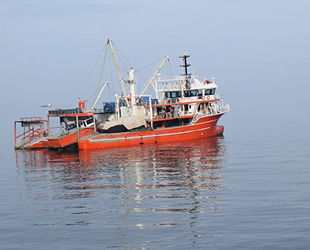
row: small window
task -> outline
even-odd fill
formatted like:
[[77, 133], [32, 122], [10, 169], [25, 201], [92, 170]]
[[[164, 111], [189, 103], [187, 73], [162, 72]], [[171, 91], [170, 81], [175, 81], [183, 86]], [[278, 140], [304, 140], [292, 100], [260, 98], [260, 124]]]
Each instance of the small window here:
[[184, 96], [186, 97], [190, 97], [190, 91], [184, 91]]
[[215, 89], [206, 89], [205, 91], [205, 95], [214, 95], [215, 93]]
[[198, 91], [196, 90], [191, 90], [190, 93], [191, 98], [193, 96], [197, 96]]
[[172, 92], [166, 92], [165, 95], [166, 98], [177, 98], [181, 97], [181, 92], [179, 91], [176, 91]]
[[202, 90], [200, 88], [198, 91], [198, 96], [202, 96]]
[[88, 125], [92, 123], [93, 123], [93, 119], [92, 118], [87, 120], [86, 121], [86, 122]]

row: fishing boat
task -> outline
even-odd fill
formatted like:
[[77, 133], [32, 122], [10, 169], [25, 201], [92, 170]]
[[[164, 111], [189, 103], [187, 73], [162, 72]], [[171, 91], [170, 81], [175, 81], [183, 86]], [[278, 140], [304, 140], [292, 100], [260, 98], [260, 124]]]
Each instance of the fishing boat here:
[[48, 111], [47, 119], [48, 123], [48, 130], [51, 131], [51, 119], [58, 119], [60, 127], [60, 132], [55, 134], [50, 133], [49, 137], [47, 139], [47, 147], [50, 149], [73, 149], [77, 148], [77, 144], [78, 140], [88, 135], [92, 134], [96, 131], [95, 126], [95, 114], [94, 110], [85, 110], [85, 100], [78, 102], [78, 108], [72, 109], [60, 109], [52, 110]]
[[[134, 67], [122, 71], [118, 63], [116, 50], [113, 42], [109, 38], [106, 45], [110, 50], [121, 90], [121, 95], [115, 95], [115, 102], [103, 102], [100, 108], [96, 106], [105, 88], [109, 84], [108, 80], [104, 82], [93, 104], [88, 110], [85, 106], [85, 101], [80, 101], [77, 109], [58, 109], [49, 111], [47, 117], [47, 128], [42, 145], [51, 149], [62, 149], [73, 147], [81, 150], [113, 148], [155, 143], [181, 141], [223, 135], [224, 127], [217, 124], [221, 116], [230, 111], [229, 105], [225, 103], [222, 97], [216, 93], [218, 87], [214, 77], [202, 80], [188, 72], [190, 65], [189, 60], [190, 55], [186, 53], [180, 56], [181, 62], [182, 74], [178, 76], [162, 76], [161, 71], [165, 64], [169, 61], [169, 57], [164, 57], [160, 62], [141, 92], [138, 94]], [[57, 117], [60, 122], [60, 133], [56, 135], [51, 134], [50, 119]], [[152, 94], [146, 94], [146, 91], [151, 89]], [[121, 71], [126, 72], [124, 77]]]
[[[94, 149], [103, 149], [117, 147], [124, 147], [144, 144], [180, 141], [222, 135], [224, 131], [224, 127], [217, 124], [221, 116], [228, 112], [230, 108], [216, 92], [218, 87], [215, 81], [215, 78], [199, 80], [197, 76], [192, 76], [189, 72], [189, 67], [192, 65], [187, 62], [190, 56], [187, 52], [181, 56], [183, 72], [180, 76], [172, 77], [163, 77], [160, 72], [164, 65], [170, 59], [166, 57], [162, 60], [154, 73], [140, 94], [136, 94], [135, 70], [130, 67], [127, 80], [122, 78], [117, 62], [112, 40], [107, 40], [111, 50], [122, 91], [122, 95], [116, 96], [115, 107], [112, 113], [98, 117], [97, 131], [93, 134], [82, 138], [78, 141], [78, 148], [81, 150]], [[153, 88], [154, 96], [144, 94], [149, 87]], [[127, 95], [124, 84], [128, 84], [130, 92]]]

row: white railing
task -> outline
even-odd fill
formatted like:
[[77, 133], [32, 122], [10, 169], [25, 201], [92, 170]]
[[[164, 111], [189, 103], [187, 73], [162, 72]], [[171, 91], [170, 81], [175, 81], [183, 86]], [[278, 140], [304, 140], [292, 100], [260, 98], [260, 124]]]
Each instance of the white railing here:
[[216, 99], [221, 99], [222, 101], [223, 97], [222, 94], [215, 94], [214, 97]]
[[215, 115], [222, 114], [226, 113], [230, 111], [230, 107], [229, 104], [220, 104], [222, 105], [218, 105], [213, 109], [209, 111], [202, 112], [198, 112], [194, 117], [191, 122], [191, 124], [193, 124], [199, 119], [202, 117], [205, 117]]
[[21, 121], [26, 122], [37, 121], [41, 121], [42, 119], [42, 117], [24, 117], [20, 119]]

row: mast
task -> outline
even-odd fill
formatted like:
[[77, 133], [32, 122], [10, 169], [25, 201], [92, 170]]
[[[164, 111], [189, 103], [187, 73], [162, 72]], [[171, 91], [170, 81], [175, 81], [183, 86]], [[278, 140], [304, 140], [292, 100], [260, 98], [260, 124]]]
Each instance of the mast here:
[[130, 86], [131, 100], [131, 106], [133, 110], [133, 115], [137, 114], [136, 113], [135, 98], [136, 100], [136, 85], [134, 73], [134, 69], [131, 67], [129, 71], [129, 79], [130, 80], [126, 81], [129, 85]]
[[107, 42], [110, 46], [111, 51], [115, 66], [117, 75], [119, 79], [120, 85], [121, 85], [122, 95], [124, 96], [127, 106], [129, 106], [129, 104], [127, 98], [126, 91], [124, 85], [124, 81], [121, 75], [120, 69], [118, 64], [117, 61], [116, 54], [114, 49], [112, 40], [109, 38]]
[[180, 66], [184, 68], [184, 73], [180, 74], [185, 77], [185, 85], [186, 89], [190, 89], [190, 83], [189, 79], [191, 78], [191, 73], [188, 73], [188, 67], [192, 66], [190, 65], [192, 64], [188, 64], [187, 59], [188, 58], [191, 56], [186, 53], [179, 57], [181, 58], [183, 62], [184, 60], [184, 64], [180, 65]]

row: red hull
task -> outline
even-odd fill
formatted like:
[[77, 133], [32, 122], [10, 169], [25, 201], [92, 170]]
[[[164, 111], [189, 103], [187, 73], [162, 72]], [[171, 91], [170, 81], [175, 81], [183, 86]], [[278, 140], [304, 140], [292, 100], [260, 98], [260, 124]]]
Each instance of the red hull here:
[[29, 146], [28, 149], [40, 149], [47, 148], [48, 146], [47, 142], [47, 138], [45, 139], [44, 139], [40, 141]]
[[217, 126], [217, 123], [222, 114], [212, 116], [200, 118], [195, 124], [177, 127], [164, 128], [152, 130], [132, 132], [120, 133], [101, 134], [86, 138], [83, 139], [78, 142], [79, 149], [83, 150], [92, 149], [105, 149], [110, 148], [132, 146], [142, 144], [160, 143], [181, 141], [208, 137], [215, 136], [223, 134], [224, 128], [223, 126]]
[[[47, 141], [48, 147], [51, 148], [57, 149], [59, 148], [63, 148], [69, 146], [78, 142], [78, 133], [76, 132], [72, 133], [61, 137], [59, 138], [49, 138]], [[86, 136], [91, 135], [94, 131], [94, 129], [92, 128], [85, 128], [79, 132], [79, 137], [82, 138]]]

